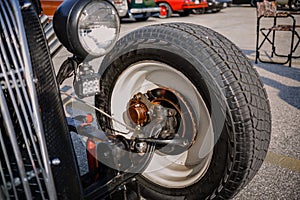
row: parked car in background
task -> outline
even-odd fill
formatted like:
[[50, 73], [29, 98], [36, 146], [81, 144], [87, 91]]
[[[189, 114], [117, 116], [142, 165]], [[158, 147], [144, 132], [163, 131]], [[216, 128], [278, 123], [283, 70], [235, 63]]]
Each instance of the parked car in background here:
[[219, 11], [223, 9], [226, 8], [231, 5], [232, 1], [233, 0], [207, 0], [208, 6], [209, 7], [205, 9], [205, 12], [214, 12], [212, 13], [221, 12]]
[[277, 6], [280, 8], [288, 8], [293, 11], [299, 11], [300, 9], [300, 0], [276, 0]]
[[203, 9], [208, 7], [207, 1], [205, 0], [155, 0], [157, 5], [161, 8], [159, 16], [161, 18], [165, 18], [172, 17], [170, 16], [174, 13], [178, 13], [181, 16], [188, 16], [194, 8], [195, 9]]
[[207, 12], [209, 12], [216, 13], [225, 8], [231, 5], [232, 1], [233, 0], [207, 0], [208, 6], [207, 8], [197, 9], [193, 9], [193, 13], [196, 14], [203, 14]]
[[[145, 21], [151, 16], [159, 16], [160, 11], [160, 7], [156, 5], [155, 0], [110, 0], [115, 6], [118, 12], [120, 18], [132, 18], [138, 21]], [[41, 0], [42, 8], [43, 8], [43, 12], [51, 18], [54, 14], [55, 10], [63, 1], [64, 0]]]
[[211, 12], [216, 13], [220, 11], [222, 8], [223, 10], [223, 3], [218, 1], [219, 0], [207, 0], [208, 6], [209, 7], [205, 9], [205, 12]]
[[136, 20], [137, 21], [146, 21], [149, 17], [154, 16], [159, 16], [160, 11], [160, 7], [156, 6], [155, 0], [111, 0], [113, 4], [114, 4], [118, 11], [118, 13], [121, 19], [124, 18], [131, 18]]
[[249, 4], [254, 7], [256, 6], [257, 0], [233, 0], [232, 3], [235, 4]]
[[160, 7], [157, 6], [155, 0], [128, 0], [128, 16], [137, 20], [138, 21], [146, 21], [149, 17], [154, 16], [159, 16], [160, 11]]

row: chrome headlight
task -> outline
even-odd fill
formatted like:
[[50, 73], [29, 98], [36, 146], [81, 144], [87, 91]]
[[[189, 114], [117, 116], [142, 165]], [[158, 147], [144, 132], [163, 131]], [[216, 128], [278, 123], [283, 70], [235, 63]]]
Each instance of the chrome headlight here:
[[114, 6], [110, 2], [102, 0], [65, 0], [59, 7], [55, 13], [53, 20], [53, 24], [56, 35], [62, 44], [71, 52], [81, 58], [92, 57], [98, 57], [107, 53], [114, 45], [118, 38], [120, 29], [120, 23], [118, 14]]

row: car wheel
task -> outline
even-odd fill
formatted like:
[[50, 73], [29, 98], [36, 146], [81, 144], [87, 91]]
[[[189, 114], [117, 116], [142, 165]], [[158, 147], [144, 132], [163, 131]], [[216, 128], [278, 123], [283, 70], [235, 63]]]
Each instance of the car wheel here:
[[300, 1], [298, 0], [290, 0], [288, 3], [289, 9], [293, 11], [299, 11], [300, 9]]
[[159, 3], [160, 11], [159, 18], [168, 18], [172, 16], [172, 12], [173, 13], [171, 8], [168, 3]]
[[251, 4], [252, 7], [256, 7], [257, 5], [257, 0], [251, 0], [250, 4]]
[[216, 9], [211, 12], [213, 13], [217, 13], [221, 11], [221, 9]]
[[[167, 150], [157, 149], [148, 167], [136, 179], [137, 184], [131, 183], [128, 188], [134, 191], [138, 191], [146, 199], [164, 200], [169, 199], [228, 199], [232, 197], [246, 185], [254, 176], [260, 167], [266, 155], [270, 137], [271, 126], [270, 117], [270, 109], [266, 93], [256, 71], [251, 64], [238, 48], [227, 39], [210, 29], [198, 25], [181, 23], [171, 23], [166, 24], [147, 26], [130, 33], [119, 41], [111, 52], [104, 59], [99, 72], [102, 76], [101, 83], [101, 92], [95, 99], [95, 106], [112, 115], [116, 120], [126, 123], [125, 113], [128, 107], [128, 101], [136, 94], [148, 94], [147, 96], [160, 105], [167, 101], [169, 106], [178, 108], [178, 133], [185, 138], [193, 135], [190, 148], [176, 154]], [[106, 131], [117, 131], [128, 134], [128, 129], [118, 124], [99, 112], [97, 118], [102, 128]]]

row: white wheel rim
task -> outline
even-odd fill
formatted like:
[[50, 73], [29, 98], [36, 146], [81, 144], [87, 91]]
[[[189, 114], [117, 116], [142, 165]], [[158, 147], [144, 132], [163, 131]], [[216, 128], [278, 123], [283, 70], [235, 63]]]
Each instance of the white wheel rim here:
[[[116, 119], [124, 122], [123, 116], [126, 111], [128, 101], [138, 92], [145, 93], [149, 90], [162, 87], [174, 90], [182, 95], [187, 100], [194, 111], [196, 116], [197, 136], [192, 146], [186, 151], [178, 155], [165, 155], [156, 151], [147, 169], [142, 174], [145, 178], [154, 183], [167, 188], [183, 188], [192, 185], [201, 179], [208, 169], [212, 155], [212, 151], [214, 143], [214, 137], [209, 113], [205, 104], [199, 93], [190, 81], [180, 72], [166, 64], [150, 60], [136, 63], [127, 68], [119, 77], [112, 92], [111, 101], [111, 114]], [[123, 126], [117, 123], [113, 122], [113, 128], [125, 132], [129, 131]]]

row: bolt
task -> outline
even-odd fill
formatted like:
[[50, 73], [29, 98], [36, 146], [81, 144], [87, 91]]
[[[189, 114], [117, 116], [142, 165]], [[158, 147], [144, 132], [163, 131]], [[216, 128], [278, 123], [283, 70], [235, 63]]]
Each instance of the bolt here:
[[61, 162], [59, 158], [55, 158], [51, 161], [52, 165], [59, 165]]
[[109, 156], [109, 152], [105, 152], [103, 153], [104, 157], [108, 157]]
[[138, 142], [140, 143], [136, 143], [135, 147], [138, 152], [141, 153], [146, 151], [147, 147], [147, 143], [145, 142]]
[[26, 10], [33, 4], [29, 3], [24, 3], [21, 7], [22, 10]]
[[[17, 177], [16, 179], [15, 177], [14, 184], [18, 186], [19, 185], [21, 184], [21, 179]], [[25, 181], [28, 179], [24, 178]]]
[[136, 93], [136, 97], [138, 100], [142, 98], [142, 93], [138, 93], [137, 95]]
[[186, 146], [188, 145], [188, 141], [186, 139], [184, 142], [183, 140], [183, 145]]
[[36, 78], [34, 78], [33, 81], [36, 85], [38, 83], [38, 79]]

